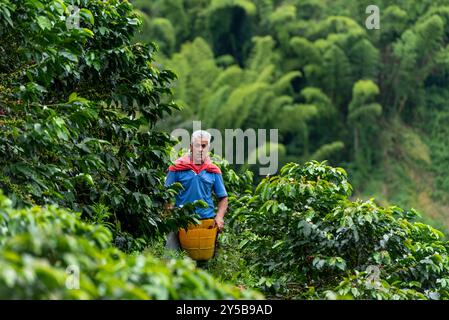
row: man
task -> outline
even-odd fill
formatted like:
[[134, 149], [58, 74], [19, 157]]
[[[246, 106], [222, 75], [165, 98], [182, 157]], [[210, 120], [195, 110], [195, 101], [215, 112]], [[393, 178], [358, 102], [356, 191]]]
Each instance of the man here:
[[[218, 230], [222, 232], [224, 225], [224, 216], [227, 209], [228, 203], [227, 193], [224, 184], [221, 171], [216, 165], [212, 163], [209, 156], [209, 152], [211, 136], [207, 131], [199, 130], [192, 134], [190, 149], [190, 153], [176, 160], [174, 165], [170, 166], [166, 179], [165, 186], [168, 186], [176, 182], [180, 182], [183, 188], [176, 197], [176, 206], [179, 207], [187, 203], [191, 203], [197, 200], [203, 200], [209, 205], [205, 208], [196, 208], [195, 211], [203, 219], [207, 219], [214, 218]], [[167, 238], [166, 248], [171, 249], [179, 249], [180, 245], [176, 233], [170, 232]], [[212, 188], [218, 200], [217, 213], [214, 212], [214, 204], [212, 198]]]

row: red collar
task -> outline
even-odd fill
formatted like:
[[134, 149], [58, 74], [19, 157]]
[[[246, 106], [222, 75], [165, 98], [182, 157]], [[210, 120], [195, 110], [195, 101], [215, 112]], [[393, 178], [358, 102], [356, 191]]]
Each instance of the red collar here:
[[189, 155], [185, 155], [174, 162], [174, 165], [169, 166], [169, 171], [180, 171], [191, 170], [198, 174], [202, 171], [205, 170], [210, 173], [214, 173], [221, 174], [221, 171], [219, 167], [212, 163], [209, 157], [207, 157], [205, 161], [200, 165], [198, 165], [194, 164]]

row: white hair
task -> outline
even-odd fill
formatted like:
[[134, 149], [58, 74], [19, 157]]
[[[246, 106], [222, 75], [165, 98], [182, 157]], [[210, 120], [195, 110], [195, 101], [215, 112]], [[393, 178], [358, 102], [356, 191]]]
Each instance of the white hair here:
[[204, 139], [205, 139], [209, 142], [207, 143], [210, 144], [211, 136], [212, 135], [208, 132], [204, 130], [198, 130], [194, 132], [193, 133], [191, 139], [192, 144], [197, 138]]

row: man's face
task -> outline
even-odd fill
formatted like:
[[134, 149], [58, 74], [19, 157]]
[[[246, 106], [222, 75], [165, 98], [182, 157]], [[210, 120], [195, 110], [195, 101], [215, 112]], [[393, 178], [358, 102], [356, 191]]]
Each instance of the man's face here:
[[196, 138], [190, 146], [194, 163], [196, 164], [200, 164], [204, 162], [207, 156], [209, 151], [209, 147], [210, 147], [208, 142], [207, 139]]

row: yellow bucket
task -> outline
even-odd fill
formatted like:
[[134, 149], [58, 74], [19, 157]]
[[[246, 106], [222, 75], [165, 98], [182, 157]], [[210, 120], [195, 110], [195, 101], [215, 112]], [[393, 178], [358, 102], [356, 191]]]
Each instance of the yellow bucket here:
[[185, 250], [190, 257], [195, 260], [208, 260], [212, 258], [214, 254], [215, 249], [215, 245], [217, 233], [217, 228], [214, 224], [214, 219], [204, 219], [206, 220], [201, 220], [201, 224], [197, 225], [189, 225], [187, 231], [184, 229], [180, 229], [178, 234], [181, 247]]

